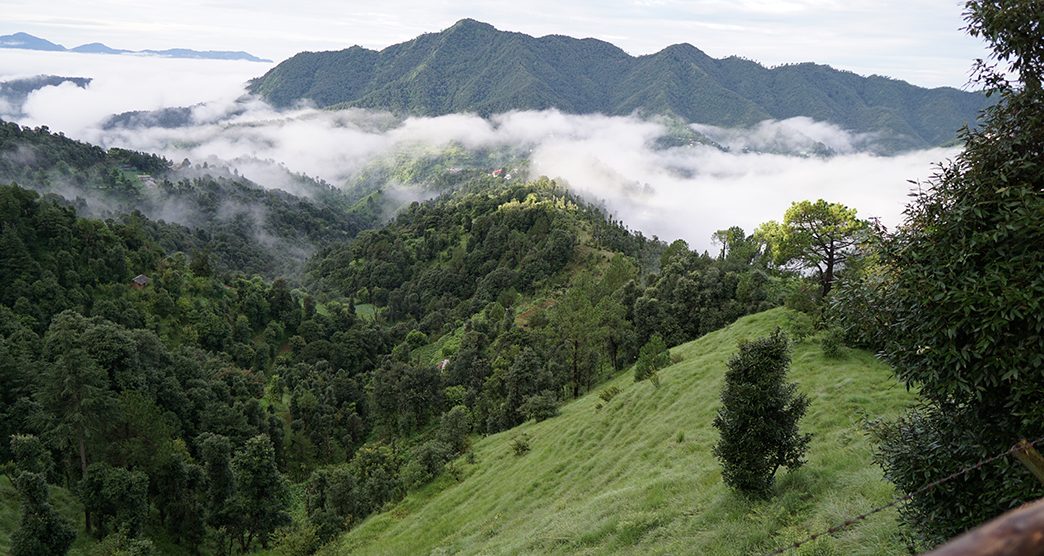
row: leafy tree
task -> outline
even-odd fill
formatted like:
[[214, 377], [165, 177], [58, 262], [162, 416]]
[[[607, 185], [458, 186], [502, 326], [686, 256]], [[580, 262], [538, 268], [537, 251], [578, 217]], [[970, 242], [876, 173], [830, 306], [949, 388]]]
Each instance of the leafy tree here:
[[640, 349], [638, 359], [635, 364], [634, 373], [634, 378], [636, 382], [649, 378], [660, 369], [670, 365], [670, 354], [662, 337], [658, 334], [654, 334], [646, 344]]
[[857, 219], [855, 209], [820, 199], [815, 202], [808, 201], [794, 202], [786, 212], [782, 224], [773, 221], [763, 224], [756, 234], [768, 243], [775, 262], [782, 265], [794, 264], [801, 269], [815, 269], [822, 296], [827, 295], [838, 273], [854, 250], [867, 227], [867, 222]]
[[603, 324], [602, 313], [609, 308], [594, 301], [595, 285], [590, 276], [582, 275], [566, 293], [563, 299], [555, 306], [551, 316], [551, 326], [559, 343], [559, 347], [569, 368], [573, 397], [578, 397], [582, 389], [590, 388], [600, 361], [600, 347], [605, 341], [607, 331]]
[[95, 537], [102, 538], [112, 531], [122, 531], [135, 538], [141, 531], [149, 512], [148, 487], [148, 476], [139, 471], [133, 471], [120, 467], [115, 467], [103, 462], [97, 462], [90, 465], [86, 474], [78, 486], [77, 491], [85, 507], [96, 520]]
[[465, 452], [468, 448], [468, 436], [471, 432], [472, 428], [472, 420], [471, 413], [466, 406], [460, 405], [455, 405], [441, 417], [438, 436], [440, 440], [450, 446], [453, 452], [459, 454]]
[[[99, 433], [106, 418], [110, 416], [116, 405], [116, 400], [109, 386], [109, 376], [88, 353], [83, 336], [92, 326], [83, 316], [67, 310], [56, 317], [44, 337], [46, 357], [48, 361], [39, 393], [41, 403], [54, 417], [52, 433], [78, 454], [81, 476], [86, 476], [88, 465], [88, 442]], [[91, 528], [90, 511], [85, 505], [85, 527], [89, 532]]]
[[231, 467], [235, 485], [235, 490], [231, 503], [236, 516], [232, 532], [242, 551], [246, 552], [253, 544], [258, 539], [262, 546], [267, 546], [269, 536], [280, 527], [292, 522], [286, 510], [290, 502], [290, 493], [287, 483], [276, 467], [274, 450], [267, 435], [262, 434], [249, 439], [240, 451], [232, 458]]
[[[978, 79], [999, 102], [985, 111], [981, 129], [963, 131], [964, 151], [942, 167], [921, 189], [906, 211], [905, 223], [882, 239], [876, 253], [882, 265], [872, 303], [882, 321], [883, 354], [901, 380], [920, 391], [926, 406], [891, 424], [879, 426], [880, 458], [887, 476], [905, 493], [1011, 447], [1018, 439], [1044, 437], [1044, 356], [1040, 347], [1044, 329], [1044, 224], [1044, 194], [1044, 94], [1041, 89], [1044, 57], [1040, 32], [1044, 16], [1039, 2], [1024, 0], [993, 2], [974, 0], [965, 5], [969, 34], [984, 38], [991, 48], [994, 63], [978, 61]], [[1004, 464], [983, 473], [974, 473], [915, 496], [902, 514], [926, 545], [933, 545], [1044, 493], [1044, 489], [1025, 468]]]
[[542, 421], [554, 417], [558, 415], [560, 402], [554, 392], [550, 391], [545, 391], [526, 398], [519, 409], [526, 419], [532, 419], [536, 421]]
[[798, 422], [808, 408], [809, 400], [802, 394], [798, 393], [796, 384], [786, 384], [786, 373], [789, 365], [788, 340], [778, 328], [772, 335], [751, 341], [740, 342], [738, 351], [729, 361], [721, 396], [722, 404], [713, 423], [720, 433], [720, 438], [713, 451], [721, 463], [724, 482], [730, 487], [743, 493], [757, 497], [765, 497], [769, 495], [777, 469], [782, 466], [792, 469], [799, 467], [811, 436], [799, 433]]
[[351, 469], [358, 480], [359, 506], [364, 515], [380, 509], [383, 504], [396, 498], [401, 494], [402, 486], [399, 475], [400, 463], [398, 456], [390, 447], [382, 444], [364, 446], [357, 451], [351, 463]]
[[415, 488], [430, 482], [442, 472], [444, 466], [453, 456], [454, 452], [452, 447], [447, 443], [437, 440], [429, 440], [417, 446], [411, 450], [409, 460], [403, 467], [401, 472], [403, 485], [408, 488]]
[[305, 506], [309, 521], [316, 529], [316, 534], [321, 542], [327, 542], [346, 529], [354, 522], [365, 516], [361, 511], [360, 502], [356, 477], [347, 466], [324, 467], [317, 469], [313, 472], [305, 486]]
[[232, 472], [231, 459], [231, 444], [228, 438], [220, 435], [205, 433], [198, 440], [199, 449], [208, 486], [206, 509], [206, 523], [219, 532], [219, 542], [222, 553], [226, 552], [225, 541], [231, 542], [232, 538], [227, 538], [234, 527], [235, 511], [231, 503], [235, 488], [235, 479]]
[[33, 435], [16, 434], [11, 436], [10, 441], [11, 451], [14, 458], [13, 473], [8, 474], [13, 477], [22, 472], [37, 473], [46, 478], [53, 470], [54, 464], [50, 453], [39, 438]]
[[11, 536], [11, 556], [61, 555], [66, 553], [77, 535], [73, 525], [59, 514], [50, 504], [47, 484], [43, 474], [23, 471], [15, 477], [14, 485], [22, 499], [20, 505], [21, 515], [18, 527]]

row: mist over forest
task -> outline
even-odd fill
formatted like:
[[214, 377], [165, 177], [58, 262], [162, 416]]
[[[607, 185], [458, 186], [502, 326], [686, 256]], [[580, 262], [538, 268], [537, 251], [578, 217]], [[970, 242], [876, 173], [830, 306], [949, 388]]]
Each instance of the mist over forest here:
[[[1038, 0], [903, 6], [794, 1], [721, 3], [607, 2], [577, 15], [572, 6], [502, 6], [465, 0], [448, 5], [399, 0], [373, 8], [311, 0], [296, 3], [208, 1], [188, 8], [99, 0], [89, 10], [70, 0], [52, 0], [61, 20], [28, 1], [5, 7], [5, 23], [22, 27], [0, 38], [0, 553], [21, 556], [448, 554], [910, 554], [926, 552], [1015, 556], [1040, 553], [1044, 510], [1044, 68], [1038, 35], [1044, 15]], [[286, 58], [274, 64], [244, 52], [282, 51]], [[932, 89], [888, 76], [931, 76]], [[683, 35], [712, 44], [659, 44]], [[968, 80], [954, 72], [964, 56], [971, 68]]]
[[599, 203], [634, 228], [669, 241], [680, 237], [699, 249], [711, 249], [711, 233], [734, 224], [751, 228], [780, 214], [795, 197], [833, 198], [889, 225], [898, 224], [911, 181], [929, 177], [935, 165], [959, 152], [952, 146], [881, 155], [875, 134], [847, 131], [830, 122], [798, 117], [735, 128], [684, 123], [663, 117], [576, 115], [555, 110], [511, 112], [484, 117], [466, 114], [405, 118], [381, 111], [354, 109], [332, 111], [303, 107], [278, 110], [244, 91], [245, 79], [256, 76], [259, 63], [173, 60], [34, 52], [28, 62], [0, 50], [0, 67], [17, 69], [0, 77], [1, 81], [39, 74], [88, 76], [93, 80], [84, 87], [69, 82], [32, 91], [17, 112], [0, 115], [26, 125], [46, 125], [52, 130], [106, 147], [118, 147], [156, 153], [178, 163], [184, 160], [233, 168], [261, 186], [303, 193], [293, 174], [304, 174], [339, 187], [349, 186], [354, 178], [377, 161], [398, 157], [432, 157], [447, 149], [500, 150], [527, 161], [527, 175], [556, 178], [592, 202]]

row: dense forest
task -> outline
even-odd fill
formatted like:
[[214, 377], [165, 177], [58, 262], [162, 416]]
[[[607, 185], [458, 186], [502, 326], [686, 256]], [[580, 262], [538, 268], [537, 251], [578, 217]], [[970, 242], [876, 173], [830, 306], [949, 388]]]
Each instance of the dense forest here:
[[[265, 190], [222, 174], [171, 181], [184, 170], [153, 156], [91, 147], [42, 130], [5, 124], [4, 149], [32, 159], [4, 170], [44, 190], [43, 194], [12, 184], [1, 189], [4, 225], [0, 242], [3, 313], [3, 437], [13, 439], [0, 453], [16, 486], [24, 469], [71, 490], [83, 501], [85, 530], [105, 542], [223, 553], [270, 545], [277, 529], [308, 527], [319, 543], [438, 474], [445, 464], [468, 449], [470, 434], [504, 430], [527, 420], [551, 417], [563, 401], [580, 395], [635, 361], [646, 342], [682, 342], [781, 301], [787, 285], [800, 282], [773, 269], [752, 235], [724, 231], [720, 256], [694, 253], [682, 241], [667, 245], [634, 232], [547, 178], [530, 182], [432, 167], [448, 187], [433, 200], [412, 203], [386, 224], [362, 232], [340, 213], [323, 214], [321, 201]], [[154, 188], [206, 214], [209, 202], [235, 195], [267, 209], [287, 239], [314, 229], [327, 239], [290, 283], [278, 270], [279, 248], [261, 250], [254, 229], [224, 228], [220, 219], [177, 225], [145, 216]], [[88, 218], [92, 201], [66, 200], [50, 192], [56, 175], [64, 175], [75, 192], [109, 201], [109, 219]], [[291, 523], [289, 493], [303, 488], [307, 519]], [[125, 176], [148, 171], [150, 186]]]

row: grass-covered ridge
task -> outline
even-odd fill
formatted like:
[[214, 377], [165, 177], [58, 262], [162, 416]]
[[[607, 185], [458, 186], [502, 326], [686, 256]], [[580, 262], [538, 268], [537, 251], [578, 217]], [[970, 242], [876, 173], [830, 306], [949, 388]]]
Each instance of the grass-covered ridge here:
[[[593, 392], [563, 407], [560, 416], [538, 423], [533, 422], [477, 441], [474, 447], [476, 463], [456, 462], [459, 481], [450, 473], [363, 523], [327, 547], [324, 554], [531, 553], [658, 553], [739, 554], [760, 553], [801, 538], [889, 500], [894, 492], [871, 460], [871, 447], [860, 425], [861, 415], [892, 416], [912, 403], [915, 397], [895, 381], [890, 371], [866, 352], [848, 351], [840, 359], [826, 359], [818, 342], [808, 340], [793, 347], [790, 376], [812, 400], [802, 428], [814, 435], [804, 468], [779, 475], [773, 499], [754, 503], [726, 490], [711, 450], [718, 437], [710, 422], [716, 412], [725, 364], [739, 340], [764, 335], [795, 317], [786, 309], [775, 309], [740, 319], [728, 327], [672, 349], [683, 360], [661, 371], [659, 389], [649, 382], [634, 383], [629, 371], [610, 381], [623, 391], [606, 404]], [[893, 512], [884, 512], [834, 537], [818, 541], [809, 554], [903, 554]], [[510, 442], [524, 433], [530, 437], [531, 452], [515, 457]]]

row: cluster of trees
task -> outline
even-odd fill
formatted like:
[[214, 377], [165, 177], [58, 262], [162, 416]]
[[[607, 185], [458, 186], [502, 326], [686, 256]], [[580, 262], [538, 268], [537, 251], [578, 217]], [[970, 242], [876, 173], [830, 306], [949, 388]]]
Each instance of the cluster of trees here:
[[925, 403], [896, 421], [877, 423], [873, 429], [880, 441], [878, 458], [887, 476], [902, 492], [915, 494], [901, 514], [922, 546], [932, 546], [1020, 504], [1044, 496], [1044, 486], [1014, 459], [1003, 460], [960, 476], [926, 492], [917, 491], [924, 484], [946, 476], [1009, 449], [1022, 438], [1032, 440], [1044, 436], [1044, 362], [1041, 339], [1044, 332], [1044, 254], [1044, 193], [1044, 93], [1041, 89], [1044, 67], [1039, 35], [1042, 18], [1039, 2], [1018, 1], [1006, 2], [968, 1], [965, 15], [971, 35], [984, 38], [993, 51], [993, 61], [979, 61], [976, 77], [998, 102], [985, 111], [981, 129], [963, 131], [964, 151], [926, 182], [907, 209], [905, 222], [895, 230], [876, 229], [863, 252], [860, 271], [843, 280], [831, 297], [834, 320], [847, 342], [879, 351], [904, 383], [918, 389]]

